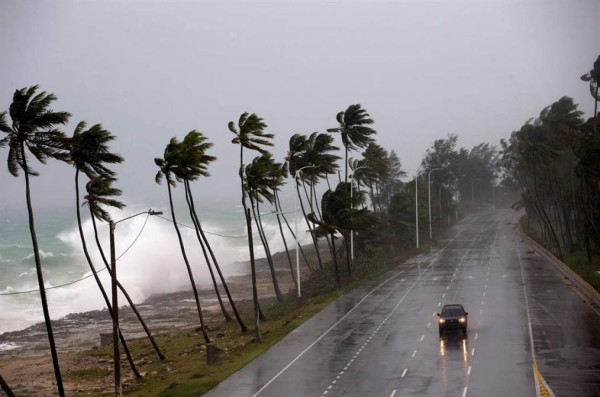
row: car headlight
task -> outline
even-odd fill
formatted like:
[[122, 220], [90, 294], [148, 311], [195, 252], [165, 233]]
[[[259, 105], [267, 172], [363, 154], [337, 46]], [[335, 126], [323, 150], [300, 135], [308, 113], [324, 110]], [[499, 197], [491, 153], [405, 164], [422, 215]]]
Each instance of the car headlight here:
[[466, 318], [465, 317], [461, 317], [459, 320], [460, 323], [464, 323], [466, 322]]
[[441, 318], [439, 320], [440, 325], [441, 324], [445, 323], [445, 319]]

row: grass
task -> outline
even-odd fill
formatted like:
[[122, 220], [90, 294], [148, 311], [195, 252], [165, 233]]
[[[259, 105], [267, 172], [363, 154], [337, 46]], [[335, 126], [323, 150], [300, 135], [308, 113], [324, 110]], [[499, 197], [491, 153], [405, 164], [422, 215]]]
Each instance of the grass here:
[[[564, 249], [562, 250], [563, 258], [563, 262], [572, 270], [596, 290], [600, 292], [600, 259], [597, 255], [592, 257], [592, 262], [589, 262], [585, 251], [581, 250], [573, 252]], [[558, 258], [558, 251], [555, 245], [541, 238], [541, 234], [539, 228], [535, 222], [529, 222], [528, 226], [525, 216], [521, 220], [521, 225], [525, 233], [549, 251]]]
[[[257, 357], [338, 297], [350, 290], [402, 263], [417, 252], [412, 251], [399, 256], [393, 256], [382, 250], [369, 253], [368, 258], [357, 257], [353, 265], [353, 277], [349, 278], [346, 273], [346, 263], [340, 260], [341, 287], [335, 288], [334, 270], [329, 265], [322, 271], [316, 271], [303, 282], [302, 289], [304, 297], [300, 300], [290, 296], [282, 302], [277, 302], [275, 298], [261, 300], [261, 307], [267, 319], [260, 325], [262, 343], [255, 343], [253, 328], [242, 334], [235, 321], [214, 323], [209, 326], [208, 334], [218, 349], [217, 362], [211, 365], [206, 365], [206, 350], [201, 332], [194, 327], [182, 328], [157, 335], [156, 339], [166, 357], [163, 362], [158, 359], [145, 339], [132, 340], [129, 344], [139, 371], [145, 376], [137, 381], [131, 377], [128, 365], [123, 361], [122, 372], [130, 377], [123, 383], [124, 394], [128, 396], [198, 396], [204, 393]], [[66, 377], [76, 383], [99, 377], [104, 380], [103, 386], [95, 391], [86, 390], [85, 395], [96, 396], [111, 394], [109, 385], [113, 384], [112, 372], [109, 367], [112, 362], [112, 347], [106, 347], [76, 354], [83, 360], [101, 363], [99, 368], [78, 369], [67, 371]], [[241, 302], [241, 313], [252, 313], [252, 302]], [[243, 319], [247, 325], [253, 324], [252, 318], [247, 317]]]

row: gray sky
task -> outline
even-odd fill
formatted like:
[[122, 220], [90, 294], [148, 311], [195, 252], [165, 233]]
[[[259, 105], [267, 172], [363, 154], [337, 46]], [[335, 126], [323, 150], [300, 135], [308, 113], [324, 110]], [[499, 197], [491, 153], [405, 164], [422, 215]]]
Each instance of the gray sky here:
[[[526, 1], [312, 1], [37, 1], [0, 1], [0, 110], [7, 110], [15, 89], [36, 84], [59, 97], [53, 108], [74, 114], [65, 131], [70, 136], [78, 120], [102, 124], [118, 138], [111, 147], [127, 160], [117, 171], [126, 202], [166, 209], [166, 187], [154, 184], [156, 169], [153, 162], [173, 135], [181, 138], [193, 128], [204, 132], [215, 145], [211, 153], [219, 158], [210, 168], [213, 178], [195, 183], [196, 194], [209, 208], [217, 200], [237, 201], [239, 194], [237, 153], [226, 125], [245, 111], [258, 113], [276, 135], [274, 157], [283, 160], [291, 134], [321, 132], [336, 125], [335, 114], [353, 103], [361, 103], [374, 118], [378, 144], [397, 152], [405, 168], [416, 168], [430, 144], [450, 132], [459, 134], [459, 145], [469, 148], [483, 141], [495, 144], [563, 95], [571, 96], [589, 118], [594, 109], [587, 85], [578, 78], [590, 69], [600, 50], [600, 1]], [[41, 176], [32, 180], [35, 207], [73, 205], [73, 168], [53, 162], [37, 168]], [[11, 177], [5, 167], [6, 149], [0, 150], [0, 209], [24, 206], [24, 180]]]

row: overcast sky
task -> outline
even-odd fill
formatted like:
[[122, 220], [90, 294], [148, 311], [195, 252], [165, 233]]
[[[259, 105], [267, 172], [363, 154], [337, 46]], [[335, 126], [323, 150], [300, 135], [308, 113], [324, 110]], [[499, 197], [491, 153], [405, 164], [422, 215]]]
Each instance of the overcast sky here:
[[[335, 114], [353, 103], [361, 103], [375, 121], [378, 144], [396, 151], [406, 169], [416, 168], [429, 145], [450, 133], [459, 134], [459, 145], [469, 148], [481, 142], [496, 144], [545, 107], [565, 95], [572, 97], [589, 118], [594, 108], [587, 85], [578, 78], [590, 69], [600, 52], [600, 1], [508, 1], [270, 1], [0, 1], [0, 111], [8, 109], [15, 89], [36, 84], [59, 97], [52, 108], [74, 114], [65, 131], [70, 136], [77, 122], [100, 123], [117, 137], [111, 147], [127, 160], [117, 171], [126, 202], [166, 209], [166, 187], [154, 184], [155, 166], [152, 158], [160, 156], [171, 136], [183, 137], [190, 130], [199, 129], [215, 144], [211, 153], [219, 158], [210, 167], [212, 178], [195, 183], [196, 194], [209, 208], [217, 200], [238, 200], [237, 154], [226, 125], [245, 111], [260, 114], [276, 136], [274, 154], [281, 161], [285, 155], [289, 138], [293, 133], [312, 133], [336, 126]], [[73, 205], [73, 167], [53, 162], [36, 168], [42, 174], [32, 182], [35, 207]], [[5, 167], [6, 149], [0, 149], [0, 208], [24, 207], [24, 180], [11, 177]]]

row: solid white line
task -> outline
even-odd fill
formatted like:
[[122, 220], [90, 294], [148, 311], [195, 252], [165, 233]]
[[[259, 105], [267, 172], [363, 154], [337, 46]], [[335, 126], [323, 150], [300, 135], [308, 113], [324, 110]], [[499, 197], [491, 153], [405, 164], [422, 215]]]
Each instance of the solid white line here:
[[406, 375], [408, 368], [407, 369], [406, 367], [402, 373], [401, 378], [402, 378]]
[[390, 395], [390, 397], [394, 397], [396, 393], [396, 389], [394, 389]]

